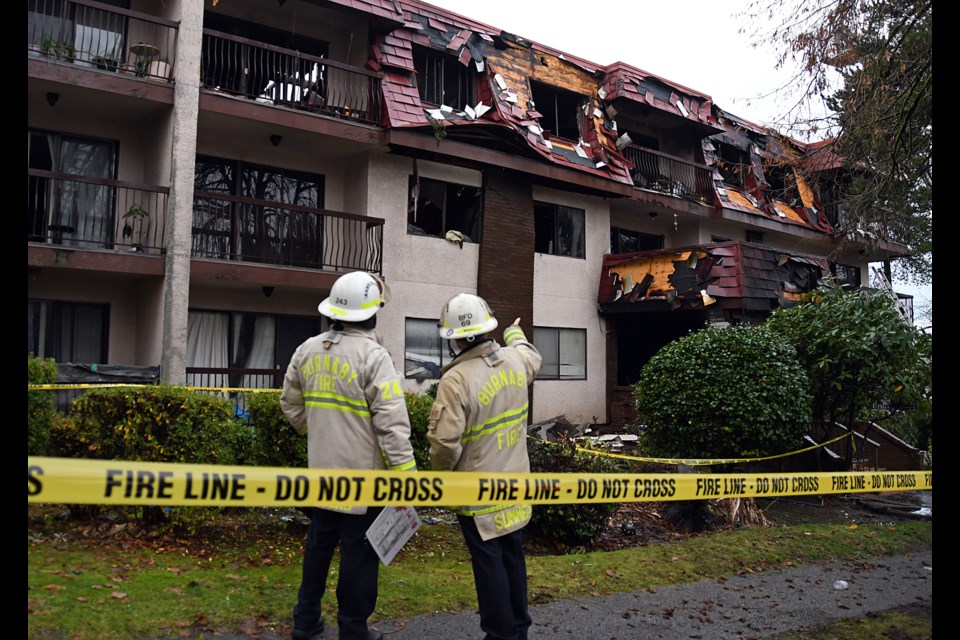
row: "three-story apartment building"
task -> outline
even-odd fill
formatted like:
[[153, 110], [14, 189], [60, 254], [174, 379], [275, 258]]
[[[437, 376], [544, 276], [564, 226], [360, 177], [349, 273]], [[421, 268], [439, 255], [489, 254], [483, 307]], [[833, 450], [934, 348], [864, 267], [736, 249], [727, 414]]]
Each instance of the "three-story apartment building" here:
[[662, 345], [708, 322], [755, 322], [792, 301], [828, 273], [857, 286], [869, 263], [906, 255], [906, 247], [837, 235], [836, 194], [797, 169], [837, 170], [827, 144], [801, 144], [725, 112], [709, 96], [624, 63], [600, 65], [415, 0], [28, 0], [28, 352], [66, 362], [159, 366], [163, 382], [209, 387], [276, 387], [292, 352], [303, 339], [326, 328], [316, 308], [340, 273], [358, 268], [380, 273], [394, 294], [377, 325], [405, 378], [405, 390], [423, 392], [452, 356], [435, 329], [442, 302], [461, 290], [483, 295], [503, 322], [518, 317], [545, 357], [532, 391], [532, 420], [564, 415], [574, 423], [611, 422], [643, 363]]

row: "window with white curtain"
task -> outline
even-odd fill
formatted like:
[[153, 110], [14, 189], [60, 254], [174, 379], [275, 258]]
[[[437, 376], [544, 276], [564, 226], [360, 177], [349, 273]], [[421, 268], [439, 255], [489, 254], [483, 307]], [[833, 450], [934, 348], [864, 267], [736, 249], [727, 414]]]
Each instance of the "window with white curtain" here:
[[[188, 316], [187, 367], [192, 368], [228, 369], [273, 369], [281, 376], [297, 347], [305, 340], [321, 332], [321, 321], [319, 317], [307, 317], [235, 312], [190, 310]], [[274, 388], [278, 383], [277, 376], [258, 374], [237, 374], [217, 373], [206, 378], [210, 387]]]
[[542, 357], [542, 365], [537, 380], [565, 380], [586, 379], [586, 329], [544, 327], [534, 327], [533, 342]]

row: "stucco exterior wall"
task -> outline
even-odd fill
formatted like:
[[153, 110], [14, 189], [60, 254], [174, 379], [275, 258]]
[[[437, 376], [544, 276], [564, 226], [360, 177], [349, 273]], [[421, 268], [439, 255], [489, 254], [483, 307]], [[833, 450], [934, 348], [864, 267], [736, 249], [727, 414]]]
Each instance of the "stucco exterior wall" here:
[[605, 395], [605, 323], [597, 312], [597, 297], [602, 256], [609, 251], [609, 209], [604, 200], [534, 187], [535, 200], [585, 209], [585, 259], [539, 254], [535, 255], [534, 302], [534, 322], [536, 326], [586, 329], [586, 380], [538, 380], [534, 382], [532, 423], [561, 415], [573, 423], [607, 422]]

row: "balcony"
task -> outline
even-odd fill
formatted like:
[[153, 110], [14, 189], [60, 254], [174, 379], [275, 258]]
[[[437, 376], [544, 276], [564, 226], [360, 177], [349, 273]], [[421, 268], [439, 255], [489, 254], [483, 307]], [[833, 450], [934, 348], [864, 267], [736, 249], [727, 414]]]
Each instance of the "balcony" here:
[[383, 219], [263, 200], [205, 192], [195, 192], [193, 214], [192, 257], [249, 262], [317, 269], [341, 269], [380, 272], [382, 264]]
[[155, 254], [163, 253], [167, 214], [168, 188], [100, 178], [91, 178], [48, 171], [31, 169], [28, 173], [28, 241], [86, 249], [103, 249]]
[[281, 106], [376, 125], [380, 124], [382, 108], [380, 76], [376, 73], [327, 59], [206, 29], [203, 33], [201, 72], [201, 84], [202, 88], [253, 100], [262, 104]]
[[705, 204], [713, 202], [712, 168], [706, 166], [690, 162], [653, 150], [630, 144], [623, 148], [623, 153], [635, 166], [631, 173], [635, 186], [668, 195]]
[[82, 0], [28, 0], [28, 55], [52, 62], [123, 73], [144, 78], [167, 81], [172, 77], [172, 68], [176, 55], [177, 23], [136, 12]]

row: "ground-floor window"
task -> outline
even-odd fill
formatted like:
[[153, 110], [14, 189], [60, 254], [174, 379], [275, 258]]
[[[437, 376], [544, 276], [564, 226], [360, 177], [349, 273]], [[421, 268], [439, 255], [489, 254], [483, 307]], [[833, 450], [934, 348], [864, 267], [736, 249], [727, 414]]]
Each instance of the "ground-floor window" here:
[[28, 299], [28, 353], [41, 358], [52, 358], [59, 363], [107, 363], [109, 305], [105, 304], [69, 302], [52, 300]]
[[586, 329], [543, 327], [534, 327], [533, 342], [542, 356], [542, 366], [537, 380], [563, 380], [586, 379]]
[[191, 310], [188, 315], [187, 364], [188, 368], [277, 370], [277, 376], [237, 372], [219, 374], [219, 379], [206, 381], [221, 386], [249, 388], [278, 388], [282, 382], [282, 375], [297, 347], [308, 338], [321, 333], [321, 319], [315, 316], [304, 317], [238, 312]]
[[454, 357], [450, 355], [446, 339], [440, 339], [437, 320], [429, 319], [406, 318], [405, 323], [405, 338], [404, 373], [406, 378], [412, 378], [421, 381], [428, 379], [439, 379], [441, 375], [441, 367], [449, 363]]

